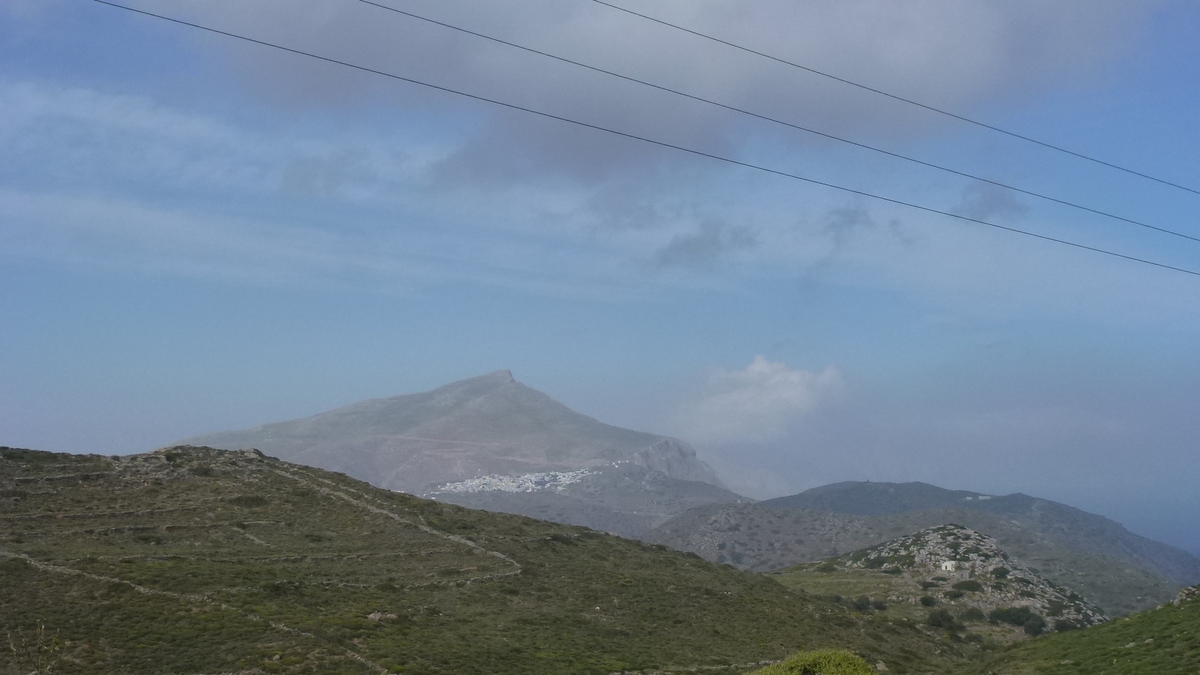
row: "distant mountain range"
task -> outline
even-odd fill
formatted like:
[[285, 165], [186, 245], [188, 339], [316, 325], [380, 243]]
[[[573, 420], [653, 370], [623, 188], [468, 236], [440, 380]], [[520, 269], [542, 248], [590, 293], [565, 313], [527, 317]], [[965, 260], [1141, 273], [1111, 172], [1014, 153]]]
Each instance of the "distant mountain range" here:
[[1111, 520], [1058, 503], [1019, 494], [996, 497], [973, 492], [948, 490], [923, 483], [846, 482], [816, 488], [799, 494], [752, 504], [703, 506], [684, 513], [658, 527], [650, 537], [654, 541], [746, 569], [763, 571], [844, 554], [927, 528], [954, 522], [993, 537], [1007, 552], [1048, 579], [1076, 591], [1114, 616], [1155, 606], [1173, 597], [1181, 585], [1200, 582], [1200, 560], [1185, 551], [1135, 535]]
[[178, 444], [234, 449], [255, 448], [273, 457], [343, 473], [381, 487], [488, 510], [515, 513], [639, 537], [679, 512], [707, 503], [750, 501], [725, 489], [711, 468], [697, 458], [693, 449], [678, 439], [614, 427], [573, 411], [546, 395], [517, 382], [509, 371], [503, 370], [420, 393], [365, 401], [302, 419], [269, 424], [246, 430], [215, 433], [186, 439]]
[[918, 483], [838, 483], [757, 504], [726, 489], [709, 466], [683, 440], [615, 427], [581, 414], [516, 381], [508, 370], [502, 370], [419, 393], [365, 401], [302, 419], [188, 438], [178, 444], [231, 449], [257, 449], [270, 456], [346, 474], [380, 487], [474, 508], [519, 514], [657, 542], [749, 570], [764, 571], [843, 554], [943, 524], [956, 523], [994, 537], [1006, 551], [1047, 578], [1079, 592], [1113, 616], [1169, 601], [1182, 585], [1200, 582], [1200, 560], [1183, 551], [1133, 534], [1108, 519], [1061, 504], [1019, 494], [998, 497]]

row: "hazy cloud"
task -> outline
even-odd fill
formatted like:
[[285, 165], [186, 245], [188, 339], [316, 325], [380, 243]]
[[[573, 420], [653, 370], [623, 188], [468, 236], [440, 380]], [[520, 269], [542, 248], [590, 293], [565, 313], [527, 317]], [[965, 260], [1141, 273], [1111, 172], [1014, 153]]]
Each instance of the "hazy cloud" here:
[[[925, 0], [907, 3], [867, 0], [812, 4], [775, 0], [747, 5], [731, 0], [674, 0], [660, 3], [633, 2], [633, 8], [910, 97], [962, 111], [1033, 92], [1064, 79], [1078, 80], [1133, 43], [1144, 20], [1162, 3], [1121, 0], [1016, 1], [1001, 3], [962, 3], [955, 0]], [[735, 114], [464, 35], [360, 3], [331, 4], [312, 0], [261, 0], [257, 2], [185, 0], [172, 5], [180, 15], [230, 30], [600, 125], [709, 150], [725, 150], [733, 138], [768, 128], [748, 125]], [[886, 100], [664, 28], [596, 4], [535, 0], [483, 3], [412, 0], [403, 9], [652, 82], [836, 132], [860, 131], [901, 137], [943, 128], [942, 121]], [[496, 149], [537, 158], [532, 167], [552, 177], [563, 169], [589, 177], [599, 171], [616, 172], [644, 159], [646, 148], [562, 127], [560, 123], [493, 114], [495, 108], [292, 57], [205, 39], [201, 44], [230, 60], [254, 88], [286, 105], [350, 106], [382, 97], [422, 109], [470, 110], [494, 120], [494, 126], [475, 137], [482, 150], [463, 149], [460, 170], [486, 171]]]
[[699, 225], [694, 231], [674, 236], [670, 242], [656, 252], [655, 263], [659, 268], [681, 267], [699, 271], [711, 270], [718, 266], [723, 257], [734, 252], [755, 246], [758, 242], [755, 234], [744, 226], [732, 226], [718, 222], [709, 221]]
[[785, 435], [803, 416], [842, 391], [844, 383], [840, 370], [831, 365], [818, 372], [795, 369], [782, 362], [772, 362], [759, 354], [744, 370], [717, 369], [711, 374], [704, 393], [679, 416], [677, 426], [686, 438], [709, 446], [742, 443], [759, 443], [777, 440]]
[[1024, 215], [1029, 211], [1029, 207], [1018, 200], [1016, 193], [1006, 188], [986, 183], [975, 183], [965, 188], [960, 203], [954, 208], [953, 212], [972, 218], [980, 220], [990, 220], [996, 218], [1010, 218]]

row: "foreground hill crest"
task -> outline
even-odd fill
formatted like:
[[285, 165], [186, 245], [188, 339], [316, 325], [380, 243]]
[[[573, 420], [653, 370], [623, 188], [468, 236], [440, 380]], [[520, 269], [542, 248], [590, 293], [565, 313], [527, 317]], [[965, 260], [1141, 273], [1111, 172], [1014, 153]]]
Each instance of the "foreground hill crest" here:
[[690, 672], [722, 665], [714, 673], [742, 672], [736, 665], [776, 660], [809, 645], [847, 648], [912, 672], [950, 672], [947, 663], [967, 656], [968, 647], [945, 643], [914, 626], [869, 623], [833, 603], [793, 593], [770, 580], [667, 549], [565, 525], [467, 509], [372, 487], [346, 476], [281, 461], [256, 452], [184, 447], [121, 457], [66, 455], [0, 447], [0, 636], [12, 639], [13, 649], [0, 649], [0, 673], [52, 672], [67, 675], [214, 673], [473, 675], [584, 675], [630, 671]]

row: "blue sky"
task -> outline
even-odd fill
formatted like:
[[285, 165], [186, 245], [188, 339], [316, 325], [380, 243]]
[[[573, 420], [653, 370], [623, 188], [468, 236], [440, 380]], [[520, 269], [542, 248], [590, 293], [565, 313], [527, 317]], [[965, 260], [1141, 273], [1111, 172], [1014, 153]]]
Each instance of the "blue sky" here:
[[[992, 493], [1024, 491], [1103, 513], [1140, 532], [1200, 553], [1199, 418], [1200, 279], [1036, 240], [524, 115], [157, 22], [82, 0], [9, 0], [0, 14], [0, 443], [62, 451], [123, 453], [147, 450], [189, 435], [306, 415], [361, 399], [410, 392], [506, 367], [519, 379], [603, 421], [687, 438], [737, 489], [760, 498], [840, 480], [916, 480]], [[1197, 186], [1199, 176], [1200, 10], [1194, 3], [1154, 1], [830, 3], [628, 0], [628, 6], [1176, 182]], [[134, 6], [688, 147], [1127, 254], [1200, 270], [1200, 243], [1117, 223], [535, 58], [354, 2], [130, 1]], [[585, 0], [513, 0], [502, 3], [415, 0], [394, 6], [692, 93], [1197, 237], [1200, 198], [827, 82], [646, 23]]]

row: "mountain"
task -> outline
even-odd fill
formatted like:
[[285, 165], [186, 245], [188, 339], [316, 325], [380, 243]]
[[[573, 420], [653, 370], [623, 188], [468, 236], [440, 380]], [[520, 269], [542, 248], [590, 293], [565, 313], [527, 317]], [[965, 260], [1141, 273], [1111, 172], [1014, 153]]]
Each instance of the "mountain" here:
[[346, 476], [267, 457], [258, 452], [178, 447], [123, 457], [58, 454], [0, 447], [0, 635], [0, 672], [73, 674], [272, 673], [531, 675], [637, 672], [743, 672], [801, 649], [848, 649], [897, 673], [949, 673], [984, 654], [977, 646], [952, 641], [921, 626], [860, 615], [837, 603], [790, 590], [771, 579], [667, 549], [582, 528], [469, 509], [376, 488]]
[[969, 632], [1006, 641], [1051, 630], [1076, 630], [1108, 620], [1098, 608], [1091, 605], [1074, 593], [1042, 577], [1000, 548], [994, 539], [959, 525], [943, 525], [836, 558], [795, 566], [770, 575], [786, 585], [815, 594], [857, 596], [854, 605], [862, 611], [879, 610], [923, 623], [933, 623], [952, 632]]
[[269, 424], [247, 430], [216, 433], [186, 439], [179, 444], [232, 449], [257, 449], [270, 456], [346, 474], [382, 487], [474, 507], [551, 519], [631, 536], [641, 535], [678, 512], [706, 503], [750, 501], [725, 489], [714, 473], [686, 443], [672, 438], [619, 428], [583, 415], [516, 381], [508, 370], [503, 370], [420, 393], [365, 401], [302, 419]]
[[995, 497], [968, 492], [946, 490], [925, 484], [843, 483], [757, 504], [705, 505], [681, 514], [657, 527], [648, 539], [719, 562], [728, 562], [746, 570], [764, 571], [841, 555], [935, 526], [956, 523], [993, 537], [1005, 551], [1046, 578], [1078, 593], [1115, 617], [1152, 607], [1173, 597], [1181, 585], [1200, 580], [1200, 561], [1178, 549], [1134, 535], [1110, 520], [1061, 504], [1022, 495]]
[[1181, 585], [1200, 582], [1200, 559], [1183, 550], [1131, 533], [1119, 524], [1101, 516], [1059, 503], [1018, 493], [1002, 496], [994, 496], [964, 491], [954, 491], [919, 482], [907, 483], [844, 482], [820, 487], [795, 495], [765, 501], [764, 505], [795, 509], [815, 509], [861, 515], [890, 515], [940, 509], [968, 510], [1001, 516], [1068, 548], [1113, 558], [1143, 570], [1154, 572]]

